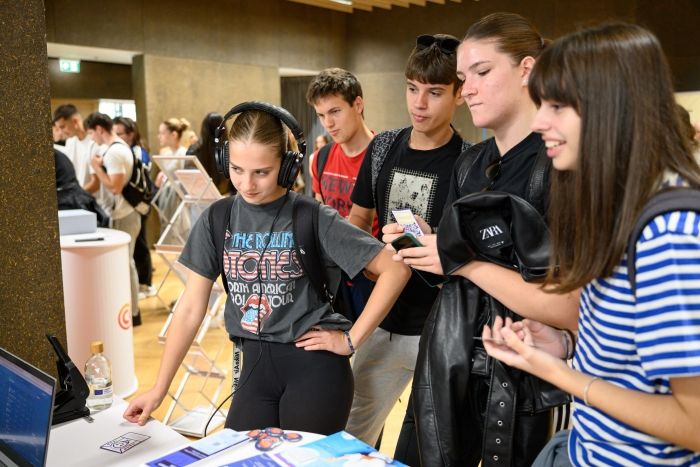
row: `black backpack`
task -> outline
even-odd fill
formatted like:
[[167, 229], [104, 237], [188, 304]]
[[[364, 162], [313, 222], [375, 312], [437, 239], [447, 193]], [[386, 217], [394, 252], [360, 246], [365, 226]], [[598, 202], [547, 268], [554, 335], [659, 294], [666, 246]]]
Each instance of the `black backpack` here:
[[[332, 307], [335, 299], [335, 292], [330, 290], [328, 274], [322, 259], [322, 250], [317, 236], [320, 202], [306, 195], [300, 195], [295, 197], [293, 205], [293, 228], [294, 248], [303, 271], [319, 296]], [[216, 248], [217, 260], [225, 291], [229, 296], [229, 289], [224, 271], [223, 256], [226, 229], [230, 218], [235, 196], [218, 200], [209, 208], [208, 217], [213, 243]]]
[[[315, 158], [317, 178], [320, 187], [321, 176], [323, 172], [331, 150], [335, 142], [332, 142], [327, 144], [320, 148]], [[318, 194], [323, 198], [322, 192]]]
[[685, 188], [675, 188], [662, 191], [651, 198], [642, 210], [633, 228], [627, 248], [627, 264], [628, 276], [631, 287], [633, 293], [636, 294], [636, 270], [635, 266], [636, 244], [646, 226], [656, 217], [662, 214], [675, 211], [692, 211], [700, 213], [700, 190]]
[[[133, 158], [133, 167], [131, 177], [128, 183], [124, 186], [121, 194], [134, 209], [142, 215], [146, 215], [150, 211], [150, 206], [155, 195], [155, 186], [150, 176], [150, 171], [142, 161], [136, 157], [130, 146], [129, 148]], [[110, 147], [116, 144], [123, 144], [129, 146], [116, 140]]]

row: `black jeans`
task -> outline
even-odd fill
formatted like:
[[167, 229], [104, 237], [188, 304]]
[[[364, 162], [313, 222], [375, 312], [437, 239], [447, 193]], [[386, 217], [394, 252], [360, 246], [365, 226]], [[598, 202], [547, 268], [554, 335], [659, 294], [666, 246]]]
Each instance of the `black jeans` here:
[[[308, 351], [296, 347], [294, 343], [282, 344], [262, 341], [262, 356], [260, 352], [260, 343], [253, 339], [245, 339], [243, 345], [244, 362], [240, 380], [242, 384], [235, 393], [224, 427], [240, 431], [277, 427], [287, 430], [296, 430], [328, 435], [344, 430], [350, 413], [354, 391], [354, 381], [348, 357], [325, 351]], [[260, 359], [253, 370], [259, 355]]]
[[136, 240], [133, 257], [134, 259], [139, 280], [139, 284], [152, 285], [152, 273], [153, 271], [150, 251], [147, 240], [147, 223], [148, 215], [141, 217], [141, 228]]

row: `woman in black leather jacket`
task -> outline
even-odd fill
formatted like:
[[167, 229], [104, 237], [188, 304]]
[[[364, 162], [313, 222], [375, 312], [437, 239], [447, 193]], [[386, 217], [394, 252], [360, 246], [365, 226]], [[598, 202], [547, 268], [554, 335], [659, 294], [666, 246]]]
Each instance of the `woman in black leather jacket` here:
[[[474, 337], [498, 315], [516, 319], [533, 318], [559, 328], [575, 328], [578, 314], [578, 291], [563, 295], [545, 294], [539, 284], [526, 282], [518, 271], [492, 262], [470, 260], [468, 255], [448, 255], [443, 258], [449, 267], [440, 261], [437, 234], [419, 237], [424, 247], [401, 250], [394, 258], [420, 270], [451, 275], [451, 281], [445, 285], [426, 323], [413, 384], [413, 399], [422, 466], [477, 466], [480, 460], [483, 466], [529, 466], [549, 438], [551, 407], [565, 403], [569, 397], [536, 378], [521, 378], [520, 372], [492, 363]], [[462, 95], [468, 103], [475, 126], [493, 130], [495, 136], [475, 146], [460, 157], [455, 166], [446, 214], [455, 200], [484, 190], [504, 192], [526, 200], [544, 216], [546, 209], [550, 164], [543, 152], [543, 143], [539, 135], [531, 132], [530, 126], [537, 110], [528, 93], [528, 78], [537, 57], [547, 44], [528, 20], [516, 14], [496, 13], [483, 18], [469, 29], [458, 51], [458, 75], [464, 79]], [[402, 233], [399, 226], [392, 224], [384, 228], [384, 241], [388, 243]], [[446, 227], [439, 235], [449, 237], [458, 235]], [[489, 389], [495, 382], [498, 390]]]

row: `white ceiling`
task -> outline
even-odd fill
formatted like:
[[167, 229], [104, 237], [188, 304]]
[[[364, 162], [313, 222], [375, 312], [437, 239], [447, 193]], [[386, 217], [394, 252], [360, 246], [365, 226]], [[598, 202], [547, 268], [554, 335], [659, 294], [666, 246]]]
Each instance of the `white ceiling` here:
[[81, 46], [53, 43], [48, 42], [47, 47], [48, 57], [52, 58], [73, 59], [109, 63], [124, 64], [131, 65], [133, 56], [141, 54], [143, 52]]

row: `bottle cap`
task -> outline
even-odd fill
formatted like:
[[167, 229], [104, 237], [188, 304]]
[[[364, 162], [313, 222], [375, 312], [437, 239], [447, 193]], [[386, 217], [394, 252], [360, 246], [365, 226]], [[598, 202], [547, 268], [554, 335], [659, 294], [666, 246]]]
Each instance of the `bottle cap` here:
[[99, 342], [92, 342], [90, 346], [90, 350], [92, 354], [102, 353], [104, 351], [104, 347], [102, 342], [98, 341]]

